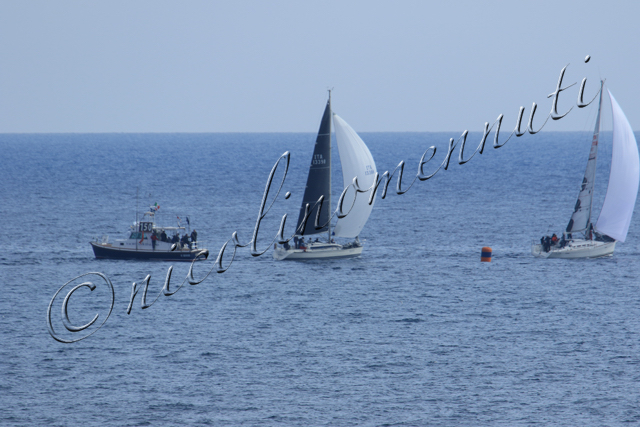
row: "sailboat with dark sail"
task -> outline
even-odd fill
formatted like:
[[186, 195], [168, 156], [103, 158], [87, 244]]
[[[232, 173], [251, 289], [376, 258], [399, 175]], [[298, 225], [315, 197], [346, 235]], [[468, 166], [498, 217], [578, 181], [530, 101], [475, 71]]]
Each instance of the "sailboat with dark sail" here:
[[596, 169], [596, 163], [600, 129], [603, 83], [602, 83], [597, 117], [587, 166], [573, 214], [561, 239], [542, 237], [540, 244], [532, 244], [532, 254], [537, 257], [546, 258], [589, 258], [613, 255], [616, 243], [625, 241], [635, 205], [640, 179], [640, 164], [637, 144], [629, 122], [609, 90], [613, 120], [613, 132], [612, 155], [608, 188], [602, 208], [596, 223], [592, 224], [592, 207]]
[[[372, 212], [373, 203], [369, 204], [369, 193], [353, 194], [353, 198], [346, 196], [346, 200], [353, 200], [353, 204], [345, 203], [345, 216], [338, 219], [332, 230], [331, 221], [331, 117], [333, 120], [345, 187], [351, 184], [355, 177], [360, 188], [370, 188], [374, 182], [376, 171], [375, 163], [369, 149], [359, 136], [342, 118], [332, 113], [331, 98], [330, 94], [324, 111], [314, 149], [293, 243], [276, 247], [272, 256], [277, 260], [301, 260], [356, 257], [362, 253], [363, 246], [358, 237]], [[336, 243], [335, 238], [355, 239], [344, 244]], [[316, 203], [323, 196], [322, 204]], [[352, 188], [347, 191], [355, 192]]]

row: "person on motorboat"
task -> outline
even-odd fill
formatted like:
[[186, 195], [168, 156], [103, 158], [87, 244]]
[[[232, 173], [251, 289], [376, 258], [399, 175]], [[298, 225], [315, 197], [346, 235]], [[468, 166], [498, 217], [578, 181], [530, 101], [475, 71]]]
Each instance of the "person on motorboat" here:
[[182, 247], [187, 246], [191, 249], [190, 246], [189, 239], [186, 233], [185, 233], [180, 240]]

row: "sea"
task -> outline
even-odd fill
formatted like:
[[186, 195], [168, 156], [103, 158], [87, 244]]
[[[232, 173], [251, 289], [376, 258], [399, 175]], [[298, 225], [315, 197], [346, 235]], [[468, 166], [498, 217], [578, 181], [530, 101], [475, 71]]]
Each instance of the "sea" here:
[[[291, 236], [297, 219], [316, 137], [314, 133], [208, 133], [0, 134], [0, 246], [0, 425], [83, 426], [515, 426], [545, 425], [606, 426], [640, 424], [640, 214], [638, 204], [625, 243], [618, 243], [612, 257], [573, 260], [539, 259], [531, 256], [531, 243], [565, 229], [575, 205], [590, 148], [592, 131], [562, 132], [546, 130], [512, 139], [496, 150], [491, 133], [484, 150], [459, 165], [459, 141], [447, 166], [425, 181], [414, 178], [435, 172], [446, 157], [450, 137], [457, 139], [461, 133], [361, 133], [381, 174], [405, 162], [398, 195], [397, 168], [384, 199], [377, 193], [371, 216], [360, 236], [365, 248], [360, 257], [340, 260], [274, 261], [273, 246], [283, 215], [287, 215], [283, 235]], [[195, 229], [210, 258], [196, 263], [95, 260], [89, 241], [126, 237], [135, 219], [156, 205], [158, 223]], [[592, 215], [597, 216], [607, 188], [612, 133], [602, 131]], [[336, 148], [333, 154], [333, 209], [344, 186]], [[256, 257], [247, 246], [234, 248], [234, 241], [246, 246], [252, 239], [265, 193], [266, 206], [256, 239]], [[483, 134], [469, 133], [463, 159], [471, 157]], [[434, 145], [437, 153], [420, 169], [421, 156]], [[492, 262], [481, 262], [482, 247], [492, 248]], [[170, 297], [161, 293], [170, 269]], [[64, 326], [81, 328], [97, 316], [94, 324], [76, 333]], [[223, 248], [220, 267], [227, 270], [218, 274], [215, 261]], [[275, 166], [272, 186], [266, 184]], [[501, 131], [500, 144], [509, 135]]]

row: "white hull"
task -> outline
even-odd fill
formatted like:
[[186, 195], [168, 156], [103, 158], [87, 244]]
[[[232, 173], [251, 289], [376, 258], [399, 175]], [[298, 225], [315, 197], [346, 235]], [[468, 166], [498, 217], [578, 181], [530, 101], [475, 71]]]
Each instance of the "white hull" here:
[[[640, 177], [640, 160], [637, 143], [629, 122], [612, 95], [609, 93], [613, 115], [613, 134], [609, 182], [602, 207], [596, 223], [592, 223], [593, 192], [596, 175], [597, 154], [600, 128], [603, 87], [604, 81], [601, 81], [599, 106], [586, 169], [574, 211], [563, 235], [572, 235], [572, 233], [581, 232], [590, 234], [593, 230], [596, 236], [606, 236], [608, 241], [578, 239], [569, 241], [565, 246], [553, 245], [546, 252], [542, 244], [532, 243], [532, 255], [542, 258], [562, 258], [567, 259], [603, 257], [612, 255], [617, 241], [625, 241], [635, 205]], [[545, 236], [540, 242], [548, 245], [549, 237]]]
[[552, 246], [549, 252], [545, 252], [541, 244], [532, 244], [532, 253], [535, 257], [544, 258], [559, 258], [566, 259], [589, 258], [593, 258], [612, 255], [615, 248], [616, 241], [610, 242], [606, 242], [591, 240], [571, 240], [565, 247], [561, 248], [558, 246]]
[[363, 247], [362, 245], [345, 245], [345, 246], [333, 243], [313, 243], [306, 249], [295, 249], [291, 248], [287, 250], [280, 246], [274, 249], [273, 256], [275, 260], [302, 260], [325, 259], [347, 258], [359, 256], [362, 253]]

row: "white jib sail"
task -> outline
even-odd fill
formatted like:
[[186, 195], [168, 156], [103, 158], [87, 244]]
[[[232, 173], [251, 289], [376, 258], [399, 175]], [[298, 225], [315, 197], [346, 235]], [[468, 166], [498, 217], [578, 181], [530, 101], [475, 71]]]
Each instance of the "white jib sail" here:
[[[352, 183], [354, 177], [356, 177], [360, 189], [367, 189], [373, 186], [376, 167], [372, 156], [366, 145], [353, 129], [340, 117], [334, 114], [334, 125], [342, 170], [344, 184], [343, 189]], [[350, 188], [345, 196], [342, 208], [344, 213], [350, 212], [345, 217], [338, 219], [334, 232], [336, 236], [348, 238], [358, 237], [369, 217], [374, 204], [369, 205], [370, 192], [356, 194], [354, 189]], [[353, 201], [353, 206], [350, 211], [348, 210]]]
[[609, 94], [612, 106], [613, 120], [613, 142], [611, 168], [607, 191], [602, 209], [595, 227], [598, 232], [605, 234], [621, 242], [625, 241], [636, 201], [640, 179], [640, 163], [637, 143], [630, 125], [626, 117], [610, 91]]

